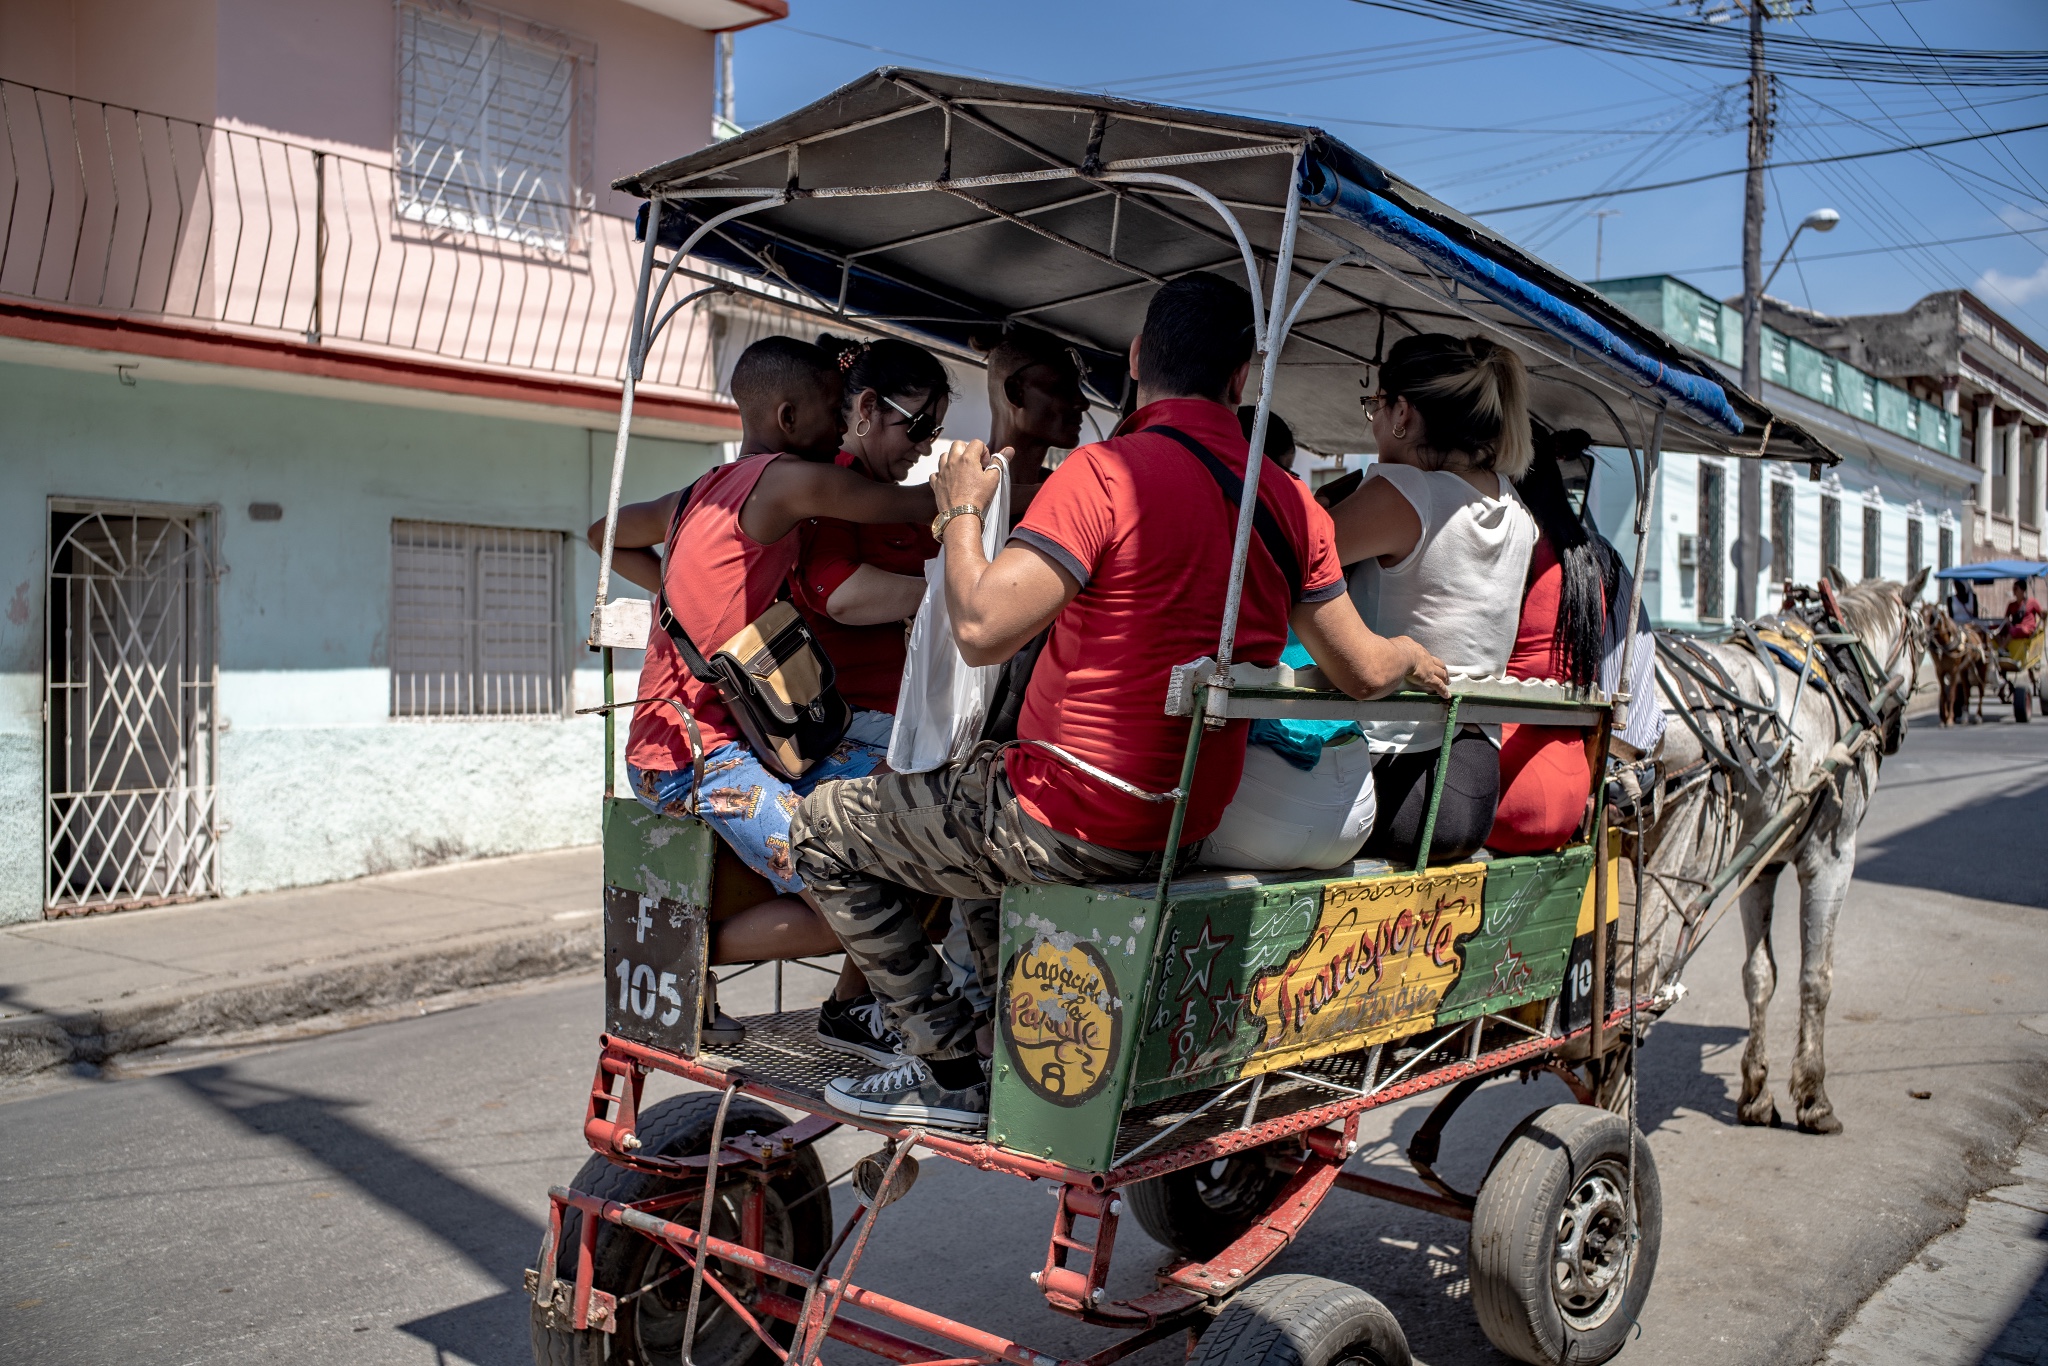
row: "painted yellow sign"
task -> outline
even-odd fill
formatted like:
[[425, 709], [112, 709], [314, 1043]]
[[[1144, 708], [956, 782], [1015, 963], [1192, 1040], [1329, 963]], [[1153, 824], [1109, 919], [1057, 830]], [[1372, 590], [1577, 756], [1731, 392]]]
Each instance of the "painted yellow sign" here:
[[1469, 863], [1413, 876], [1334, 883], [1326, 887], [1319, 919], [1300, 951], [1253, 984], [1248, 1014], [1264, 1024], [1261, 1039], [1244, 1070], [1247, 1074], [1268, 1071], [1412, 1033], [1429, 1025], [1443, 997], [1463, 971], [1463, 942], [1479, 929], [1483, 916], [1484, 865]]
[[1040, 935], [1014, 955], [1004, 979], [1003, 1033], [1011, 1063], [1027, 1086], [1042, 1098], [1064, 1106], [1078, 1106], [1098, 1094], [1107, 1083], [1120, 1040], [1123, 1006], [1114, 993], [1114, 979], [1095, 944], [1063, 935]]

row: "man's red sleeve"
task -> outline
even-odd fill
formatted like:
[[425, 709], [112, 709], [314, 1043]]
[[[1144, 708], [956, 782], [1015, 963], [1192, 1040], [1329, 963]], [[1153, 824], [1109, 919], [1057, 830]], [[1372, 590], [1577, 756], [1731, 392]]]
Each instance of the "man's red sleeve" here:
[[1116, 537], [1116, 510], [1104, 458], [1108, 454], [1102, 446], [1090, 445], [1072, 452], [1042, 484], [1025, 515], [1012, 530], [1010, 539], [1032, 546], [1058, 562], [1084, 587]]
[[1345, 577], [1335, 546], [1334, 522], [1329, 512], [1318, 503], [1305, 482], [1289, 480], [1306, 514], [1307, 550], [1303, 565], [1302, 602], [1321, 602], [1345, 592]]

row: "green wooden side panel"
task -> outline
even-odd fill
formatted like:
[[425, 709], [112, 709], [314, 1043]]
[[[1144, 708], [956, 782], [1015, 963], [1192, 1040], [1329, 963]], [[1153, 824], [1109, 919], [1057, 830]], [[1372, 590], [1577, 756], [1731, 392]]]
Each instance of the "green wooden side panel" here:
[[1462, 946], [1464, 966], [1457, 982], [1445, 996], [1434, 1022], [1447, 1025], [1558, 995], [1593, 863], [1590, 843], [1551, 855], [1497, 859], [1488, 866], [1485, 890], [1485, 913], [1479, 931]]
[[1130, 1078], [1139, 1008], [1155, 956], [1158, 918], [1154, 899], [1084, 886], [1025, 885], [1008, 888], [1003, 901], [997, 1049], [992, 1068], [990, 1141], [1096, 1172], [1108, 1168]]
[[709, 906], [716, 837], [708, 825], [694, 818], [680, 819], [656, 815], [634, 798], [616, 798], [606, 801], [603, 826], [605, 884], [663, 900], [672, 900], [698, 907]]
[[1298, 953], [1319, 924], [1326, 884], [1306, 881], [1178, 899], [1169, 903], [1158, 960], [1148, 994], [1131, 1103], [1138, 1104], [1239, 1078], [1262, 1041], [1266, 1028], [1255, 1007], [1261, 983]]

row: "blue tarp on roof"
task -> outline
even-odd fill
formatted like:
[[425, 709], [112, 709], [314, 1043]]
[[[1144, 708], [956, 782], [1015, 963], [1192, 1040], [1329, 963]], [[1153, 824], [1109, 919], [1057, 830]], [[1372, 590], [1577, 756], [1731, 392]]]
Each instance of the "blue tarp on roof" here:
[[1937, 572], [1935, 578], [1973, 582], [1991, 582], [2040, 577], [2048, 577], [2048, 562], [2036, 562], [2013, 560], [2000, 560], [1959, 565]]

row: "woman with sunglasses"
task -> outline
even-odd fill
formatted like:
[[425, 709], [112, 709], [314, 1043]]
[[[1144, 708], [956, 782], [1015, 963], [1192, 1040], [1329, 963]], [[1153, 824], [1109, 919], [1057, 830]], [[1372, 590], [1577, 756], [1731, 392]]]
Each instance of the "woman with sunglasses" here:
[[[888, 748], [907, 651], [904, 622], [916, 613], [925, 588], [924, 562], [939, 553], [926, 522], [857, 524], [829, 518], [811, 518], [799, 526], [796, 562], [790, 574], [791, 597], [834, 666], [838, 689], [855, 712], [848, 739]], [[938, 436], [951, 394], [945, 369], [933, 354], [913, 344], [889, 337], [863, 342], [827, 334], [816, 342], [838, 368], [842, 380], [844, 437], [835, 463], [882, 484], [899, 484]], [[819, 1037], [826, 1044], [873, 1060], [897, 1044], [870, 992], [843, 999], [851, 985], [844, 981], [820, 1012]]]

